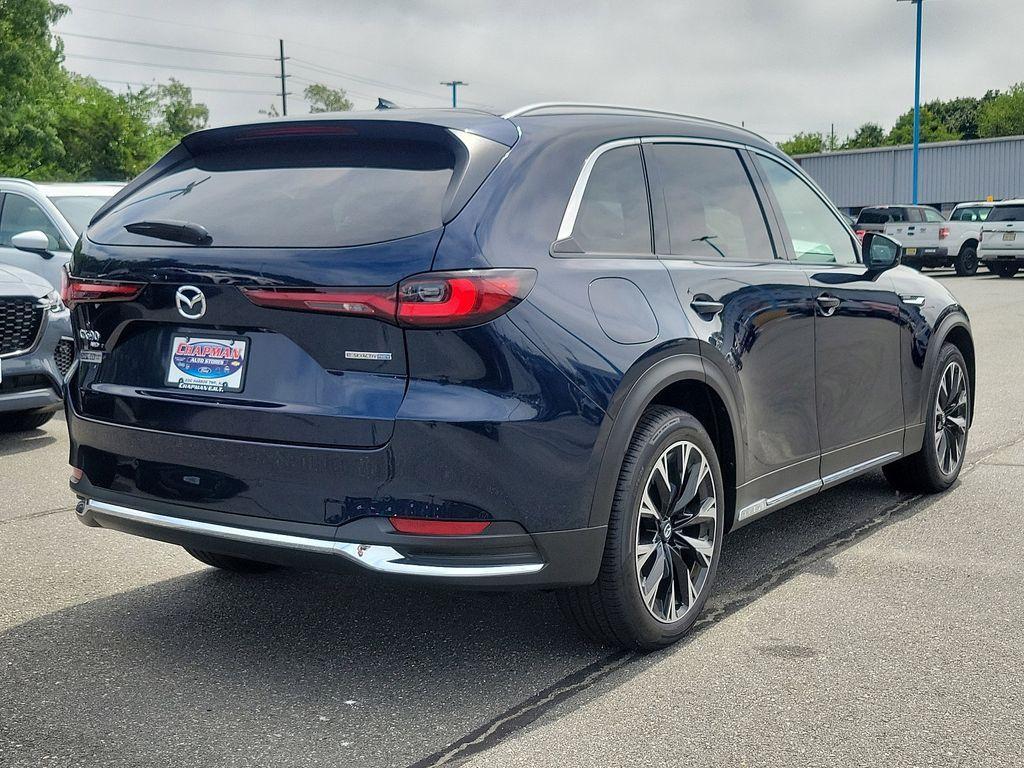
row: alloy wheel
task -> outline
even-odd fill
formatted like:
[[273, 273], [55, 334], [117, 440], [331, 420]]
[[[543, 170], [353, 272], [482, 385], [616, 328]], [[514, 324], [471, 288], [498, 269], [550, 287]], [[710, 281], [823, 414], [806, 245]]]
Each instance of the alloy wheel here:
[[651, 471], [640, 500], [635, 539], [636, 574], [642, 600], [653, 617], [664, 624], [676, 622], [697, 605], [707, 586], [718, 531], [716, 490], [710, 466], [704, 453], [692, 442], [682, 441], [669, 446], [662, 454]]
[[939, 468], [942, 473], [948, 476], [954, 472], [962, 460], [966, 442], [968, 423], [968, 389], [966, 376], [959, 362], [954, 360], [947, 365], [942, 374], [934, 406], [934, 444]]

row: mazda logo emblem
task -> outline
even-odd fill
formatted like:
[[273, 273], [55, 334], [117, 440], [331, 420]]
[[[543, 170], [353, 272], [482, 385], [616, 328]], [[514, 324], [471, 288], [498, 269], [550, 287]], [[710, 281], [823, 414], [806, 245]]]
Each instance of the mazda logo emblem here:
[[188, 319], [198, 319], [204, 316], [207, 307], [206, 298], [202, 291], [198, 288], [193, 286], [182, 286], [176, 291], [175, 300], [179, 314]]

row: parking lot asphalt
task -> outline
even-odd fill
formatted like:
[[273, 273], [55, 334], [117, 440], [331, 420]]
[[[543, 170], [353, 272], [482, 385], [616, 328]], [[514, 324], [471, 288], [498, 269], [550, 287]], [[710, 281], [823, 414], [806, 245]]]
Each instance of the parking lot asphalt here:
[[205, 568], [174, 547], [76, 524], [66, 481], [67, 442], [62, 419], [26, 435], [0, 437], [0, 766], [392, 766], [466, 764], [475, 766], [792, 765], [1015, 765], [1024, 753], [1024, 685], [1018, 668], [1024, 655], [1024, 406], [1024, 281], [935, 273], [971, 313], [978, 358], [977, 408], [964, 475], [943, 497], [899, 497], [876, 472], [751, 524], [727, 539], [718, 586], [696, 632], [673, 649], [646, 655], [615, 652], [583, 641], [561, 617], [550, 594], [450, 592], [382, 583], [368, 578], [291, 572], [242, 577]]

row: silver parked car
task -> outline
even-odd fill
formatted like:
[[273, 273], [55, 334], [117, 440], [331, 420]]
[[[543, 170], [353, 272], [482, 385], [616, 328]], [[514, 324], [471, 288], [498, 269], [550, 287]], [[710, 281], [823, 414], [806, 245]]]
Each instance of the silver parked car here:
[[99, 207], [124, 185], [117, 183], [85, 183], [39, 184], [22, 179], [0, 178], [0, 264], [23, 268], [46, 279], [53, 288], [59, 288], [61, 273], [79, 236]]
[[0, 431], [19, 431], [37, 428], [49, 420], [62, 405], [64, 382], [74, 360], [75, 348], [71, 334], [69, 313], [58, 294], [46, 280], [25, 270], [14, 267], [0, 266]]

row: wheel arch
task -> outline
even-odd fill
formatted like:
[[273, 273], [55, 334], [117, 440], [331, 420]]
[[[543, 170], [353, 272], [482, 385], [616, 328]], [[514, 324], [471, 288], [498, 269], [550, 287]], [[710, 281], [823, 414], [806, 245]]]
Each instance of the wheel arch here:
[[926, 403], [929, 390], [942, 346], [947, 343], [953, 344], [962, 354], [967, 365], [970, 388], [969, 419], [973, 423], [976, 395], [976, 353], [969, 321], [965, 313], [957, 307], [953, 307], [938, 324], [933, 337], [937, 343], [930, 344], [925, 359], [925, 375], [923, 379], [922, 403]]
[[721, 465], [724, 485], [726, 530], [732, 527], [735, 511], [736, 486], [744, 471], [742, 425], [737, 400], [724, 375], [711, 366], [697, 351], [665, 357], [642, 368], [639, 373], [626, 377], [609, 411], [612, 416], [605, 443], [591, 509], [590, 526], [607, 525], [625, 452], [644, 411], [651, 405], [666, 405], [684, 410], [698, 419], [712, 437]]

